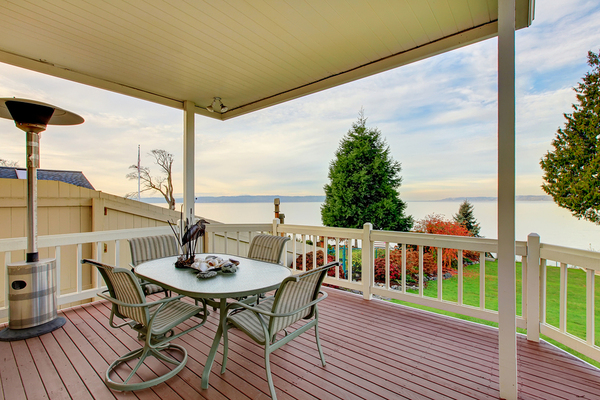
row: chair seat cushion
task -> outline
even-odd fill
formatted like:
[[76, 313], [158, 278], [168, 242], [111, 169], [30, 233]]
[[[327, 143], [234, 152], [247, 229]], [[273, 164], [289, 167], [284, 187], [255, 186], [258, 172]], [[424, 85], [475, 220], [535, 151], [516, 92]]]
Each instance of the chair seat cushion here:
[[[231, 313], [227, 320], [239, 329], [247, 333], [255, 341], [260, 344], [265, 344], [265, 339], [264, 332], [258, 316], [250, 310], [244, 309], [243, 311]], [[268, 297], [252, 308], [262, 311], [270, 312], [273, 306], [274, 297]], [[263, 315], [260, 316], [268, 327], [270, 317]]]
[[[152, 327], [152, 333], [160, 335], [165, 333], [177, 325], [195, 315], [203, 311], [203, 307], [177, 300], [170, 302], [160, 310], [159, 314], [155, 318]], [[151, 315], [158, 306], [154, 306], [150, 311]]]
[[164, 292], [165, 290], [165, 288], [155, 284], [149, 284], [149, 283], [144, 285], [144, 292], [147, 294], [151, 294], [159, 292]]

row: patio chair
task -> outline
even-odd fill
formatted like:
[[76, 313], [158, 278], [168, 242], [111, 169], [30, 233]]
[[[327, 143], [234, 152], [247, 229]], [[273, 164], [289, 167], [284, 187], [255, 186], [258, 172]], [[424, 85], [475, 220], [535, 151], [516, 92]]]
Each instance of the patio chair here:
[[[221, 373], [225, 373], [228, 353], [228, 330], [233, 327], [238, 328], [257, 343], [264, 346], [265, 366], [268, 384], [272, 399], [276, 399], [276, 395], [271, 374], [269, 354], [314, 326], [317, 347], [323, 367], [326, 365], [318, 334], [318, 314], [317, 303], [324, 300], [328, 294], [319, 290], [327, 272], [330, 268], [339, 266], [339, 262], [333, 262], [306, 272], [284, 279], [275, 295], [267, 298], [259, 304], [253, 306], [240, 302], [231, 303], [226, 307], [233, 310], [223, 322], [223, 332], [224, 346]], [[303, 324], [290, 333], [285, 329], [300, 320], [304, 320]], [[284, 331], [285, 335], [277, 340], [277, 335], [280, 331]]]
[[[259, 234], [252, 238], [247, 257], [252, 259], [279, 264], [282, 264], [282, 256], [286, 242], [290, 240], [290, 238], [286, 236], [277, 236], [265, 234]], [[255, 300], [258, 302], [261, 299], [265, 298], [265, 294], [263, 293], [257, 295]], [[245, 299], [246, 297], [237, 298], [237, 300]]]
[[[110, 327], [117, 328], [128, 326], [138, 332], [138, 339], [144, 342], [143, 347], [129, 352], [111, 363], [106, 372], [104, 380], [107, 386], [112, 389], [122, 391], [130, 391], [144, 389], [161, 383], [176, 375], [185, 367], [188, 357], [187, 352], [184, 347], [169, 342], [203, 325], [209, 315], [204, 300], [200, 306], [181, 301], [182, 296], [171, 297], [147, 303], [138, 279], [133, 272], [125, 268], [118, 268], [93, 260], [85, 259], [81, 262], [96, 266], [107, 285], [107, 290], [97, 294], [98, 296], [113, 303], [109, 320]], [[147, 381], [129, 383], [147, 357], [154, 357], [166, 364], [173, 364], [175, 367], [162, 375]], [[116, 375], [116, 369], [130, 361], [139, 358], [138, 362], [125, 379], [113, 380], [112, 375]], [[200, 318], [200, 322], [176, 334], [173, 329], [178, 325], [192, 317]], [[166, 352], [177, 351], [184, 355], [180, 361], [176, 359]], [[120, 324], [115, 323], [115, 316], [123, 320]], [[120, 372], [127, 371], [129, 367], [125, 365]]]
[[290, 240], [290, 238], [286, 236], [277, 236], [265, 234], [258, 234], [251, 241], [248, 253], [248, 258], [254, 259], [262, 261], [280, 264], [282, 263], [282, 255], [286, 242]]
[[[177, 242], [173, 235], [160, 235], [154, 236], [133, 238], [128, 240], [130, 246], [132, 263], [131, 264], [132, 269], [141, 263], [155, 259], [160, 258], [179, 255], [179, 250]], [[165, 296], [169, 296], [169, 292], [161, 286], [142, 281], [142, 287], [146, 295], [161, 291], [165, 291]]]

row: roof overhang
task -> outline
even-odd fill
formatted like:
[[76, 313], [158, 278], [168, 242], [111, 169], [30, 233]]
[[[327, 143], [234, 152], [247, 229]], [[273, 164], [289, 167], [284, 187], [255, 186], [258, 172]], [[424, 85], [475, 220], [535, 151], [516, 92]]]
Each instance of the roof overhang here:
[[[498, 35], [498, 0], [449, 0], [438, 2], [422, 0], [387, 1], [383, 0], [358, 0], [353, 2], [313, 0], [298, 2], [257, 2], [250, 0], [238, 0], [227, 3], [166, 1], [126, 2], [119, 0], [91, 2], [21, 0], [3, 2], [0, 17], [0, 61], [35, 71], [181, 109], [185, 100], [194, 101], [196, 114], [225, 120], [365, 77]], [[534, 0], [516, 0], [516, 29], [530, 26], [534, 14]], [[205, 110], [215, 97], [220, 97], [230, 110], [223, 114]]]

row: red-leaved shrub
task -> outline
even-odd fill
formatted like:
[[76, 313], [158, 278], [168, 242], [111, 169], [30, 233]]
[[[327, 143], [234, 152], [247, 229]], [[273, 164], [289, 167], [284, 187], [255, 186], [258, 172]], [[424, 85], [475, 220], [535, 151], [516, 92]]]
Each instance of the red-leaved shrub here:
[[[445, 219], [443, 215], [431, 214], [425, 217], [424, 219], [417, 221], [414, 230], [415, 232], [444, 235], [465, 236], [472, 236], [465, 226], [454, 221]], [[444, 248], [442, 251], [442, 260], [443, 270], [445, 271], [451, 268], [452, 261], [457, 259], [458, 255], [457, 249], [448, 249]], [[472, 260], [477, 260], [479, 256], [478, 253], [471, 251], [464, 251], [463, 256]], [[429, 247], [425, 247], [424, 251], [432, 255], [434, 259], [437, 259], [437, 248]]]
[[[390, 250], [390, 282], [401, 284], [402, 280], [402, 251], [399, 249]], [[418, 282], [419, 270], [419, 252], [413, 249], [407, 249], [406, 272], [407, 278], [407, 282]], [[423, 253], [423, 271], [425, 276], [437, 275], [437, 265], [432, 255], [428, 253]], [[374, 259], [375, 269], [375, 282], [380, 283], [385, 283], [385, 256]]]
[[[313, 251], [306, 253], [306, 271], [313, 269]], [[325, 265], [324, 258], [324, 254], [323, 250], [318, 250], [316, 260], [316, 266], [320, 266]], [[296, 267], [299, 271], [303, 269], [303, 255], [299, 255], [296, 260]], [[339, 278], [346, 278], [341, 264], [339, 267]], [[327, 263], [335, 261], [335, 256], [327, 254]], [[328, 276], [335, 276], [335, 268], [331, 268], [328, 272]]]

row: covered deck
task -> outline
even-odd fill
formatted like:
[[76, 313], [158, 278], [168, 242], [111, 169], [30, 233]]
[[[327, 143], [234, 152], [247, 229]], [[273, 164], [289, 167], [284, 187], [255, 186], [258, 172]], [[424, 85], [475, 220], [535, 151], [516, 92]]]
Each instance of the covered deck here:
[[[313, 336], [310, 331], [275, 352], [271, 358], [275, 386], [280, 399], [499, 399], [497, 329], [378, 300], [367, 301], [355, 294], [331, 288], [325, 288], [330, 297], [320, 305], [320, 334], [327, 362], [327, 367], [321, 368]], [[0, 342], [0, 374], [1, 382], [0, 399], [100, 399], [123, 398], [158, 399], [255, 399], [270, 398], [265, 376], [262, 349], [245, 336], [232, 331], [228, 369], [224, 375], [220, 374], [221, 352], [217, 355], [207, 391], [200, 388], [202, 370], [217, 326], [218, 316], [212, 313], [207, 325], [175, 341], [187, 349], [189, 358], [186, 368], [173, 379], [152, 388], [134, 392], [113, 392], [104, 385], [103, 376], [108, 366], [117, 356], [139, 346], [133, 331], [110, 328], [108, 324], [110, 310], [108, 302], [96, 302], [60, 311], [68, 321], [64, 327], [46, 335], [24, 341]], [[520, 335], [517, 340], [518, 378], [518, 399], [600, 399], [600, 370], [543, 341], [535, 343]], [[138, 373], [148, 378], [165, 366], [154, 360], [150, 367]]]

